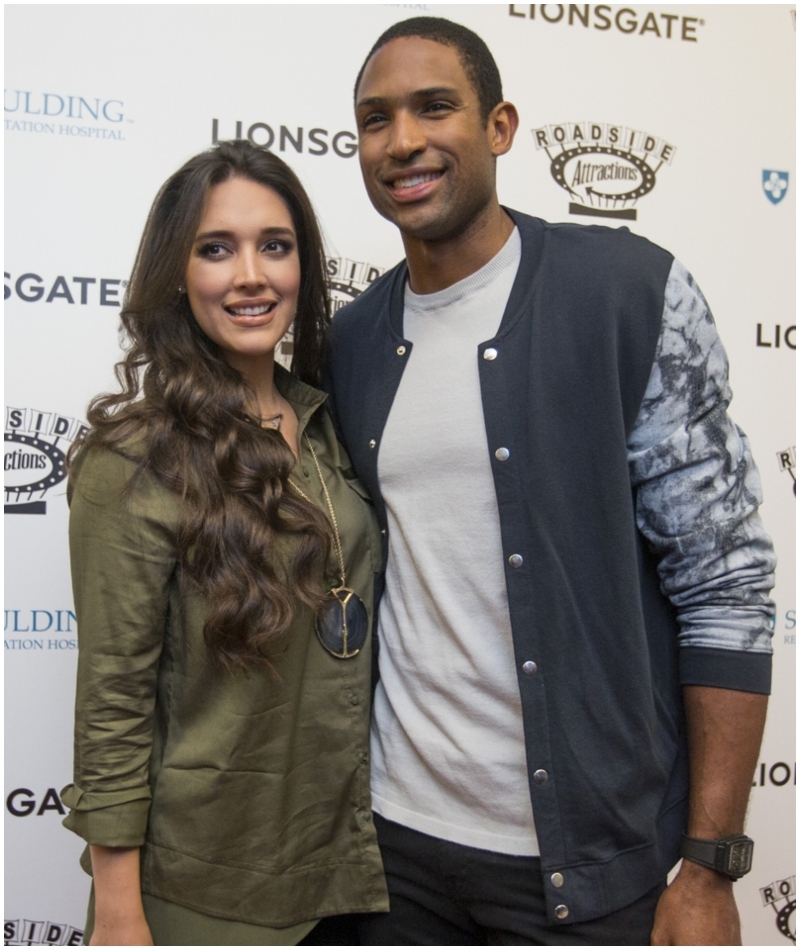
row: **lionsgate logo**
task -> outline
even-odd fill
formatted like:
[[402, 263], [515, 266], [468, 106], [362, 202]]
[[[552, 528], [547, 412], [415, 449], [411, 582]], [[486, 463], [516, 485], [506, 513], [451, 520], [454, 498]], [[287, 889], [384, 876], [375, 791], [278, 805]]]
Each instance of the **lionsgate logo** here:
[[[232, 126], [224, 127], [221, 135], [219, 119], [213, 117], [211, 141], [214, 146], [223, 139], [232, 138], [239, 139], [246, 138], [251, 144], [283, 153], [288, 152], [290, 148], [296, 153], [305, 153], [318, 157], [332, 154], [342, 158], [351, 158], [357, 151], [357, 137], [352, 131], [344, 130], [333, 132], [321, 127], [307, 129], [301, 126], [291, 127], [282, 124], [277, 126], [263, 121], [256, 121], [248, 125], [237, 119]], [[228, 128], [232, 129], [230, 135], [225, 134]]]
[[509, 16], [550, 24], [561, 24], [608, 32], [687, 42], [698, 43], [697, 28], [705, 26], [705, 20], [695, 17], [663, 12], [647, 11], [642, 17], [643, 11], [627, 7], [615, 8], [609, 5], [569, 4], [509, 4]]
[[4, 922], [4, 945], [9, 946], [80, 946], [83, 942], [84, 930], [70, 924], [56, 923], [48, 920], [12, 919], [6, 918]]
[[771, 907], [775, 914], [776, 927], [783, 936], [792, 943], [796, 943], [796, 924], [795, 920], [796, 906], [795, 875], [785, 879], [777, 880], [765, 887], [759, 888], [763, 907]]
[[550, 125], [532, 130], [537, 151], [544, 150], [549, 158], [552, 178], [570, 195], [569, 214], [637, 220], [637, 202], [655, 188], [657, 174], [663, 165], [671, 165], [677, 148], [656, 135], [619, 125], [588, 122], [576, 122]]
[[10, 272], [4, 272], [4, 301], [13, 298], [28, 303], [64, 303], [72, 305], [106, 306], [117, 307], [122, 306], [120, 296], [127, 285], [127, 280], [98, 277], [80, 276], [68, 278], [64, 275], [46, 278], [34, 272], [27, 271], [13, 278]]
[[4, 469], [5, 514], [46, 514], [46, 495], [66, 478], [66, 447], [89, 428], [80, 420], [53, 412], [6, 406]]
[[122, 100], [62, 93], [15, 89], [4, 89], [5, 131], [68, 136], [93, 139], [124, 140], [123, 128], [134, 121], [126, 117]]

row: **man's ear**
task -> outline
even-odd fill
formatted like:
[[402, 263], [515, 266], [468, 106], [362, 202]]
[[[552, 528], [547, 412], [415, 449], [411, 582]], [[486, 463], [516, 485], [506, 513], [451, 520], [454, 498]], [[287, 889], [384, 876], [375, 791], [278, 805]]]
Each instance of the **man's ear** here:
[[496, 105], [490, 114], [487, 124], [487, 132], [492, 153], [495, 157], [504, 154], [509, 151], [513, 143], [515, 135], [519, 125], [519, 116], [516, 108], [512, 103], [504, 101]]

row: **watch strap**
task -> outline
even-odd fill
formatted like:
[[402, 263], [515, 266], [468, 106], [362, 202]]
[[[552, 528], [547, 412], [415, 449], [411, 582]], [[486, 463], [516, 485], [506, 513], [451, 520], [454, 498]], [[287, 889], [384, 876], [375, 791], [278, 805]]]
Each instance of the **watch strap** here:
[[680, 851], [681, 856], [700, 865], [716, 871], [731, 880], [736, 881], [750, 871], [752, 859], [753, 841], [743, 833], [715, 839], [699, 839], [683, 835]]

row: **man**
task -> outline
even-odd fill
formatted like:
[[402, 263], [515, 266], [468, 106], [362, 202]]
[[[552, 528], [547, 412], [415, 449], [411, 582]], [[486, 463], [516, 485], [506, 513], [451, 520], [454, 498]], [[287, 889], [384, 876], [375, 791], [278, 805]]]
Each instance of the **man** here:
[[[625, 230], [550, 224], [500, 207], [495, 190], [495, 161], [511, 148], [519, 120], [514, 106], [503, 100], [499, 74], [486, 45], [468, 29], [438, 18], [416, 18], [392, 26], [375, 44], [359, 74], [355, 94], [361, 168], [373, 206], [400, 229], [407, 260], [379, 280], [335, 320], [329, 374], [332, 410], [358, 473], [373, 495], [385, 540], [385, 585], [379, 623], [380, 660], [372, 730], [372, 799], [390, 890], [391, 912], [367, 920], [363, 944], [643, 944], [689, 944], [740, 942], [731, 880], [745, 871], [752, 843], [740, 836], [769, 693], [772, 551], [756, 513], [760, 489], [746, 439], [729, 420], [725, 357], [704, 298], [688, 273], [670, 254]], [[685, 854], [674, 882], [665, 889], [666, 873]]]

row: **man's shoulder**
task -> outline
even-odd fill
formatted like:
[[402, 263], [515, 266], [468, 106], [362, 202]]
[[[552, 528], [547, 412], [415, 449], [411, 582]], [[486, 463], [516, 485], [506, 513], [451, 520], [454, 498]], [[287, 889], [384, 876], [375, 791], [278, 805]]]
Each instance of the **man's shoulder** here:
[[532, 236], [538, 234], [551, 251], [558, 252], [563, 250], [597, 256], [614, 256], [627, 253], [672, 259], [671, 253], [647, 238], [634, 233], [626, 226], [615, 227], [593, 224], [587, 225], [570, 222], [550, 222], [512, 209], [508, 209], [524, 237], [526, 233]]

